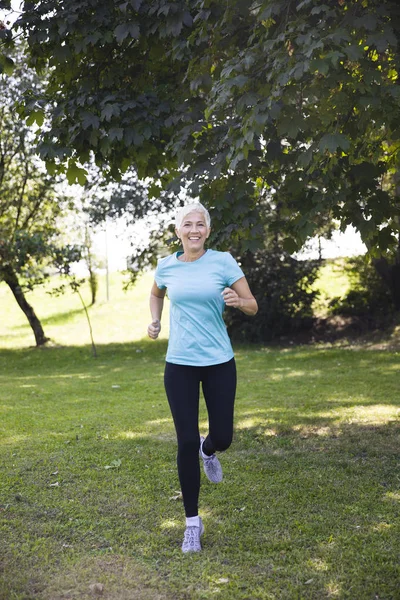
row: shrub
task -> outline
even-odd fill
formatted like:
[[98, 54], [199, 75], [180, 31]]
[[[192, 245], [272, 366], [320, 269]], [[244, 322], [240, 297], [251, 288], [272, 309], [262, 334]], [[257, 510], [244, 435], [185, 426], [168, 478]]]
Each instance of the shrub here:
[[259, 311], [255, 319], [239, 311], [228, 310], [226, 314], [226, 321], [230, 335], [234, 340], [254, 342], [266, 342], [280, 336], [291, 334], [302, 330], [311, 328], [313, 321], [312, 303], [318, 293], [310, 289], [317, 276], [320, 261], [300, 261], [293, 258], [279, 247], [265, 248], [253, 254], [249, 253], [237, 258], [241, 265], [251, 289], [258, 302]]
[[395, 310], [393, 299], [388, 287], [366, 256], [347, 258], [344, 268], [348, 276], [350, 284], [350, 289], [343, 298], [335, 298], [330, 302], [329, 309], [330, 314], [334, 315], [351, 316], [367, 319], [377, 319], [381, 320], [391, 316]]

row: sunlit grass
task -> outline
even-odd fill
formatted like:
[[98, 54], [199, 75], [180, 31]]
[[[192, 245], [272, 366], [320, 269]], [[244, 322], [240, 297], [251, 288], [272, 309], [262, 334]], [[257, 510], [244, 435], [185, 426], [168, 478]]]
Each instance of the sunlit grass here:
[[[149, 296], [153, 277], [153, 273], [145, 273], [131, 289], [124, 291], [123, 286], [126, 276], [119, 273], [112, 273], [109, 278], [109, 289], [107, 298], [106, 277], [99, 277], [99, 289], [96, 303], [90, 307], [91, 296], [87, 282], [81, 289], [81, 293], [88, 310], [95, 344], [120, 343], [138, 340], [146, 336], [146, 332], [149, 321]], [[46, 285], [38, 287], [32, 292], [26, 294], [28, 302], [32, 305], [43, 326], [45, 333], [56, 345], [90, 345], [90, 330], [83, 306], [78, 295], [68, 288], [64, 294], [55, 296], [48, 293], [61, 283], [59, 278], [53, 278]], [[24, 315], [18, 306], [6, 284], [0, 282], [0, 304], [4, 309], [3, 316], [0, 320], [0, 347], [18, 348], [31, 346], [35, 343], [32, 331]], [[167, 339], [169, 330], [168, 315], [168, 299], [166, 298], [162, 332], [159, 339]]]
[[326, 317], [329, 301], [336, 297], [343, 298], [350, 288], [350, 283], [347, 275], [344, 270], [345, 258], [340, 258], [333, 260], [326, 260], [320, 269], [316, 280], [312, 288], [319, 291], [319, 295], [314, 302], [313, 308], [317, 316]]

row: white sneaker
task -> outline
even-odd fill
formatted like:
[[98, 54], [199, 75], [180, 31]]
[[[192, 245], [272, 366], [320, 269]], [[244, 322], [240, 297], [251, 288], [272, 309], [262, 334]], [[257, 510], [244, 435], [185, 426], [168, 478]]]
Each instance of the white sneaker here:
[[199, 518], [200, 526], [187, 526], [184, 535], [184, 539], [182, 545], [182, 553], [195, 552], [201, 552], [201, 545], [200, 538], [204, 531], [204, 526], [202, 521], [200, 517]]
[[213, 483], [217, 483], [221, 482], [223, 478], [223, 474], [221, 465], [216, 455], [214, 454], [209, 457], [203, 454], [202, 449], [203, 443], [205, 438], [200, 436], [200, 448], [199, 453], [203, 461], [204, 472], [209, 480]]

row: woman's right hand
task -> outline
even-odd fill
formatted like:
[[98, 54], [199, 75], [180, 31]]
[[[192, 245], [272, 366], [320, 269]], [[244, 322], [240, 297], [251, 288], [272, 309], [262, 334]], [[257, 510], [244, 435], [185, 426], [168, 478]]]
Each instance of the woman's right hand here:
[[147, 331], [150, 338], [156, 340], [161, 330], [161, 325], [160, 320], [156, 319], [154, 319], [148, 327]]

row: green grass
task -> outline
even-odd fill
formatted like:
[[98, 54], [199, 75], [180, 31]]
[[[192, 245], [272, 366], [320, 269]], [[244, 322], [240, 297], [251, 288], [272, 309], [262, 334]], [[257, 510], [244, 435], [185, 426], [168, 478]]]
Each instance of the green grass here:
[[348, 276], [344, 270], [344, 266], [347, 258], [339, 258], [332, 260], [325, 260], [319, 271], [318, 276], [314, 284], [313, 288], [319, 291], [319, 295], [314, 302], [313, 307], [316, 316], [323, 317], [327, 315], [330, 300], [336, 297], [343, 298], [349, 290], [350, 284]]
[[[0, 284], [0, 303], [7, 320], [0, 323], [0, 600], [52, 600], [93, 598], [92, 583], [104, 584], [103, 598], [110, 600], [147, 599], [223, 600], [303, 599], [399, 600], [400, 482], [398, 468], [400, 433], [399, 378], [400, 353], [392, 351], [310, 346], [281, 348], [239, 346], [236, 352], [239, 379], [233, 447], [221, 456], [225, 476], [223, 484], [211, 485], [202, 474], [200, 509], [206, 527], [202, 554], [185, 556], [180, 551], [184, 521], [175, 464], [175, 435], [162, 384], [166, 339], [154, 343], [143, 338], [148, 321], [147, 300], [150, 275], [127, 294], [120, 291], [119, 278], [114, 276], [108, 304], [102, 296], [90, 312], [99, 357], [92, 358], [85, 317], [75, 296], [54, 299], [35, 293], [30, 300], [39, 307], [54, 346], [40, 350], [29, 347], [33, 342], [7, 291]], [[201, 428], [206, 432], [206, 413], [202, 405]]]
[[[153, 276], [149, 273], [142, 276], [135, 287], [127, 291], [123, 290], [124, 277], [118, 273], [111, 273], [109, 284], [108, 302], [107, 297], [106, 281], [104, 277], [100, 279], [97, 303], [89, 309], [90, 318], [95, 342], [100, 344], [117, 343], [136, 340], [146, 336], [149, 315], [148, 304], [149, 292]], [[43, 326], [46, 335], [59, 345], [81, 345], [90, 344], [90, 333], [85, 313], [78, 295], [71, 292], [58, 296], [50, 295], [51, 290], [59, 285], [61, 281], [57, 279], [27, 295], [27, 300], [31, 303]], [[0, 347], [14, 348], [34, 345], [35, 341], [30, 327], [25, 316], [14, 300], [10, 290], [4, 283], [0, 283], [0, 305], [2, 309], [2, 317], [0, 321]], [[81, 290], [86, 306], [90, 304], [89, 286], [85, 285]], [[166, 317], [161, 338], [166, 339], [168, 335], [168, 319]], [[168, 304], [165, 311], [168, 317]]]

